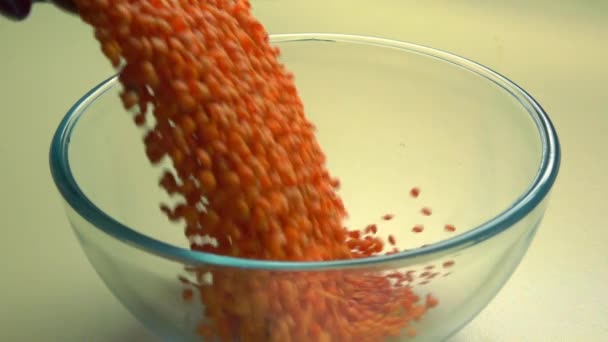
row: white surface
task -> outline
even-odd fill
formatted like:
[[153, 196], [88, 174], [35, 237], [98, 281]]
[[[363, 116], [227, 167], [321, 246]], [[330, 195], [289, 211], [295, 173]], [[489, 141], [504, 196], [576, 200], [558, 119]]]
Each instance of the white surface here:
[[[545, 220], [522, 265], [492, 303], [471, 324], [452, 338], [452, 342], [477, 341], [608, 341], [608, 230], [606, 225], [608, 158], [607, 152], [608, 110], [606, 87], [608, 76], [608, 2], [587, 0], [557, 6], [549, 1], [534, 1], [532, 5], [521, 1], [479, 5], [473, 1], [425, 2], [424, 7], [396, 0], [392, 11], [374, 11], [357, 1], [343, 18], [357, 17], [357, 33], [385, 33], [391, 37], [431, 46], [463, 55], [499, 71], [529, 91], [544, 106], [556, 125], [563, 147], [562, 169]], [[89, 30], [77, 20], [46, 6], [37, 6], [29, 21], [17, 24], [0, 19], [0, 98], [1, 102], [0, 151], [2, 176], [0, 180], [3, 235], [0, 244], [3, 275], [0, 284], [0, 341], [149, 341], [150, 337], [105, 288], [85, 259], [65, 218], [60, 198], [50, 178], [47, 159], [49, 141], [61, 117], [74, 101], [111, 72]], [[319, 27], [333, 27], [319, 15]], [[304, 29], [294, 20], [294, 30]], [[277, 16], [276, 26], [283, 20]]]

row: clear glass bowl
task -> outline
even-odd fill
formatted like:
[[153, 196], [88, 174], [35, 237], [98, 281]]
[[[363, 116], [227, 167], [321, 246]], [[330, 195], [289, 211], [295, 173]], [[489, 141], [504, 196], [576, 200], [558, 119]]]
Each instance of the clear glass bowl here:
[[[52, 142], [50, 158], [52, 175], [66, 203], [67, 214], [88, 259], [112, 292], [143, 324], [161, 338], [180, 341], [197, 340], [196, 325], [203, 319], [200, 301], [185, 302], [182, 298], [183, 285], [177, 278], [188, 268], [206, 268], [219, 277], [222, 273], [247, 279], [265, 276], [290, 282], [329, 272], [410, 272], [412, 290], [423, 299], [430, 292], [440, 303], [411, 326], [417, 330], [416, 341], [440, 341], [454, 333], [481, 311], [508, 279], [526, 252], [545, 211], [548, 195], [557, 175], [560, 155], [558, 141], [551, 122], [540, 106], [523, 90], [504, 77], [467, 59], [419, 45], [367, 37], [329, 34], [290, 34], [271, 37], [283, 50], [283, 62], [293, 71], [310, 119], [318, 126], [318, 138], [327, 155], [331, 172], [342, 180], [341, 194], [350, 213], [348, 225], [355, 228], [377, 223], [381, 235], [393, 234], [403, 252], [366, 259], [317, 263], [274, 262], [239, 259], [190, 251], [180, 227], [167, 222], [157, 206], [168, 197], [156, 186], [161, 170], [148, 166], [139, 132], [121, 107], [116, 76], [109, 78], [79, 100], [62, 121]], [[409, 327], [396, 340], [411, 340]], [[418, 199], [409, 195], [414, 186], [421, 189]], [[432, 208], [432, 216], [421, 215], [422, 207]], [[446, 231], [445, 224], [453, 224], [457, 231]], [[425, 227], [421, 233], [412, 231], [417, 224]], [[380, 219], [385, 214], [395, 215], [390, 221]], [[278, 321], [285, 317], [266, 317]]]

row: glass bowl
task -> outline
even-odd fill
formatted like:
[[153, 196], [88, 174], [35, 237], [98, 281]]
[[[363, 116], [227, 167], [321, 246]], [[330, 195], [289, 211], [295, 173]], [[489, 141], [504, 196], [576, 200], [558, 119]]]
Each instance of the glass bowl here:
[[[318, 128], [318, 138], [326, 154], [331, 172], [342, 180], [341, 195], [350, 214], [347, 226], [363, 228], [375, 223], [381, 236], [395, 238], [401, 252], [364, 259], [313, 263], [277, 262], [241, 259], [190, 251], [181, 226], [169, 223], [157, 207], [168, 198], [157, 185], [161, 170], [150, 166], [145, 156], [141, 134], [121, 107], [117, 77], [110, 77], [80, 99], [61, 122], [51, 145], [50, 164], [56, 185], [65, 200], [68, 218], [91, 264], [116, 297], [152, 332], [165, 340], [204, 340], [196, 329], [206, 320], [198, 289], [225, 278], [264, 285], [250, 297], [276, 298], [281, 306], [292, 300], [301, 305], [333, 305], [323, 297], [307, 297], [301, 282], [328, 277], [401, 274], [401, 283], [424, 303], [426, 298], [436, 299], [439, 303], [386, 340], [439, 341], [453, 334], [479, 313], [507, 281], [527, 250], [545, 211], [548, 195], [557, 175], [560, 155], [558, 141], [551, 122], [540, 106], [523, 90], [504, 77], [474, 62], [445, 52], [413, 44], [369, 37], [331, 34], [292, 34], [271, 36], [282, 50], [284, 63], [293, 72], [308, 115]], [[264, 319], [269, 336], [286, 325], [299, 327], [308, 341], [323, 340], [310, 332], [312, 325], [320, 326], [327, 317], [309, 317], [305, 320], [296, 313], [289, 317], [251, 317], [251, 321]], [[298, 289], [287, 297], [276, 291], [276, 285]], [[230, 296], [230, 289], [225, 288], [210, 296]], [[245, 329], [245, 320], [232, 324], [231, 329]], [[254, 312], [253, 298], [249, 306], [244, 312]]]

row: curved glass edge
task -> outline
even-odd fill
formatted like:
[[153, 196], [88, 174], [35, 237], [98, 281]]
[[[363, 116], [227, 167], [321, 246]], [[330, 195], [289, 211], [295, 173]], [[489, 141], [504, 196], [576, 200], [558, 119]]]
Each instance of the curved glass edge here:
[[102, 211], [82, 192], [74, 178], [69, 163], [68, 151], [71, 134], [77, 121], [95, 99], [116, 85], [117, 75], [110, 77], [91, 90], [75, 103], [60, 123], [52, 140], [49, 157], [51, 173], [58, 190], [66, 201], [77, 213], [94, 226], [115, 238], [140, 249], [164, 258], [185, 264], [201, 264], [236, 268], [283, 271], [315, 271], [386, 266], [395, 263], [418, 262], [420, 258], [435, 257], [441, 254], [475, 245], [507, 229], [523, 218], [539, 205], [548, 194], [557, 178], [561, 158], [560, 145], [552, 122], [541, 106], [525, 91], [507, 78], [486, 67], [465, 58], [443, 51], [415, 44], [379, 38], [352, 35], [319, 33], [273, 34], [270, 39], [274, 42], [318, 41], [345, 42], [375, 45], [409, 51], [445, 61], [475, 73], [493, 82], [516, 98], [527, 110], [537, 126], [542, 144], [541, 164], [533, 181], [525, 193], [510, 207], [492, 219], [467, 232], [422, 248], [401, 252], [396, 254], [357, 259], [311, 262], [269, 261], [231, 257], [193, 251], [165, 243], [138, 232], [120, 223]]

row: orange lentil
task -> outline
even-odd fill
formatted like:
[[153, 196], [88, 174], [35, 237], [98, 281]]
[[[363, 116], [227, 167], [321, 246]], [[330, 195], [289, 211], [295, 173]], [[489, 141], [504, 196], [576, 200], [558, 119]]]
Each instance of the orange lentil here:
[[395, 245], [396, 244], [396, 240], [394, 236], [393, 235], [389, 235], [388, 238], [388, 240], [391, 245]]
[[[412, 229], [413, 232], [416, 233], [420, 233], [424, 230], [424, 226], [422, 225], [415, 225]], [[421, 247], [425, 247], [423, 246], [425, 245], [421, 246]]]
[[361, 236], [361, 235], [360, 231], [349, 231], [348, 234], [349, 237], [353, 239], [358, 240]]
[[[172, 208], [163, 204], [161, 209], [171, 221], [183, 220], [186, 225], [184, 232], [193, 250], [245, 258], [271, 260], [314, 261], [360, 258], [378, 255], [386, 247], [381, 239], [342, 228], [347, 213], [338, 194], [339, 180], [331, 176], [325, 165], [325, 156], [315, 138], [315, 126], [307, 120], [291, 73], [279, 62], [280, 50], [271, 45], [263, 25], [254, 17], [249, 0], [178, 0], [169, 2], [158, 0], [76, 0], [81, 18], [93, 27], [102, 51], [114, 67], [119, 68], [119, 79], [124, 89], [120, 98], [126, 110], [138, 108], [134, 116], [135, 123], [146, 131], [144, 142], [147, 157], [154, 166], [168, 158], [176, 173], [165, 172], [158, 183], [169, 193], [182, 195], [187, 201]], [[384, 274], [356, 271], [294, 273], [188, 267], [187, 271], [198, 281], [187, 281], [193, 288], [183, 289], [182, 298], [191, 300], [197, 290], [206, 319], [195, 329], [203, 339], [225, 341], [381, 341], [404, 330], [407, 335], [417, 335], [408, 325], [413, 320], [419, 320], [436, 301], [428, 296], [424, 304], [404, 282], [411, 282], [411, 274], [405, 274], [393, 285]], [[377, 234], [377, 225], [369, 225], [364, 234]], [[198, 243], [196, 238], [213, 238], [214, 243]], [[420, 191], [415, 187], [409, 194], [416, 198]], [[390, 221], [394, 215], [386, 214], [381, 219]], [[209, 273], [213, 277], [211, 282], [204, 280]], [[396, 245], [392, 235], [388, 243]], [[205, 202], [203, 211], [197, 206]]]
[[455, 263], [454, 261], [450, 260], [451, 261], [447, 261], [443, 263], [443, 267], [446, 268], [452, 267]]
[[201, 190], [202, 193], [206, 195], [210, 194], [215, 188], [217, 184], [217, 182], [213, 173], [209, 170], [202, 170], [198, 176], [199, 186]]
[[417, 187], [415, 187], [410, 190], [410, 196], [414, 198], [415, 198], [419, 197], [420, 193], [420, 189]]
[[448, 232], [452, 232], [456, 231], [456, 227], [454, 225], [450, 224], [446, 224], [444, 227], [444, 230]]
[[376, 234], [377, 232], [377, 225], [375, 224], [371, 224], [367, 226], [366, 226], [365, 230], [364, 230], [366, 234], [372, 233], [370, 234]]
[[428, 294], [426, 298], [426, 304], [427, 308], [432, 308], [438, 305], [439, 302], [437, 298], [436, 298], [430, 294]]
[[394, 218], [394, 215], [392, 214], [384, 214], [386, 215], [382, 216], [382, 219], [385, 220], [390, 220]]
[[423, 207], [421, 210], [421, 214], [425, 216], [429, 216], [432, 215], [432, 210], [428, 207]]

